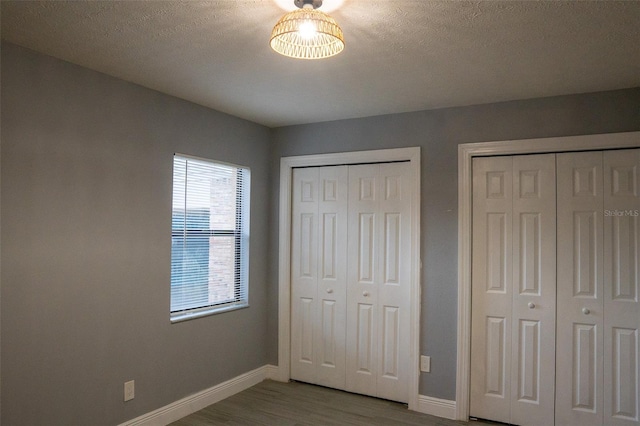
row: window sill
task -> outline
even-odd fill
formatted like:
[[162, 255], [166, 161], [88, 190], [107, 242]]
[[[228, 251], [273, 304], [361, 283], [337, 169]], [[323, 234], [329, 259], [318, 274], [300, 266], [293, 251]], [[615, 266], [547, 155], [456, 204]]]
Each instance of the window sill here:
[[170, 317], [171, 323], [176, 323], [190, 320], [203, 317], [241, 309], [248, 308], [249, 304], [246, 302], [239, 302], [226, 305], [191, 310], [191, 311], [172, 313]]

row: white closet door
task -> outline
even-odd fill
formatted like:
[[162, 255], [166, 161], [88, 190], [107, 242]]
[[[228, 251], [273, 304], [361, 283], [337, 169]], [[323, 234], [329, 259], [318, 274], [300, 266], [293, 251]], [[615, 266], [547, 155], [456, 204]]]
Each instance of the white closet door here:
[[378, 294], [377, 278], [378, 260], [377, 252], [378, 248], [377, 232], [379, 219], [378, 214], [378, 197], [379, 193], [377, 171], [377, 166], [352, 166], [349, 170], [349, 220], [348, 257], [347, 297], [349, 301], [347, 309], [347, 362], [346, 387], [348, 391], [371, 395], [375, 395], [377, 370], [377, 344], [378, 325], [377, 316]]
[[343, 389], [345, 385], [345, 339], [346, 297], [347, 173], [347, 166], [295, 169], [293, 174], [292, 251], [292, 272], [291, 377], [294, 379]]
[[292, 211], [291, 310], [291, 378], [298, 380], [404, 402], [408, 401], [410, 328], [409, 318], [411, 258], [410, 246], [411, 232], [410, 215], [412, 184], [408, 163], [383, 164], [295, 169], [293, 175]]
[[511, 389], [511, 423], [519, 425], [552, 425], [554, 418], [556, 299], [556, 167], [554, 154], [513, 156], [513, 250], [512, 265], [513, 277]]
[[555, 225], [555, 155], [547, 154], [529, 156], [478, 158], [473, 160], [473, 220], [471, 389], [470, 416], [523, 425], [553, 424], [554, 394], [555, 322]]
[[602, 152], [585, 152], [580, 153], [563, 153], [557, 155], [558, 195], [558, 281], [557, 302], [558, 306], [557, 343], [556, 425], [603, 425], [603, 326], [603, 185]]
[[408, 385], [409, 375], [410, 313], [411, 229], [411, 198], [412, 190], [409, 163], [391, 163], [378, 165], [381, 192], [378, 212], [380, 219], [379, 235], [380, 247], [378, 254], [379, 258], [378, 293], [379, 308], [378, 329], [378, 376], [376, 397], [407, 403], [409, 398]]
[[511, 382], [510, 378], [512, 338], [511, 326], [512, 308], [512, 222], [513, 196], [513, 162], [511, 157], [473, 158], [472, 289], [472, 323], [470, 398], [470, 416], [509, 423], [511, 412]]
[[291, 302], [292, 316], [291, 339], [291, 375], [293, 379], [315, 383], [317, 377], [315, 352], [317, 304], [318, 198], [318, 169], [295, 169], [293, 173], [292, 216]]
[[640, 149], [613, 151], [558, 154], [558, 190], [559, 252], [557, 392], [556, 421], [557, 425], [638, 425], [639, 350], [640, 306], [639, 299], [640, 231], [639, 227], [640, 203], [639, 187]]
[[640, 149], [604, 151], [604, 313], [604, 391], [605, 395], [604, 408], [604, 424], [613, 426], [618, 425], [630, 426], [640, 424], [639, 406], [640, 364], [640, 227]]
[[408, 402], [409, 335], [410, 253], [411, 222], [410, 217], [412, 183], [407, 162], [377, 165], [349, 166], [349, 213], [347, 315], [347, 390], [402, 402]]

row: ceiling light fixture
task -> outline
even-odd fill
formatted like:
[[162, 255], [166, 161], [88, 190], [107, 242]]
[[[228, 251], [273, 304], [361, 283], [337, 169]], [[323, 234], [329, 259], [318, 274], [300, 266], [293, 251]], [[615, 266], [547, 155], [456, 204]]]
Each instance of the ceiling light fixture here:
[[316, 9], [322, 5], [322, 0], [294, 0], [294, 4], [300, 9], [285, 14], [274, 27], [271, 35], [270, 44], [273, 50], [285, 56], [303, 59], [320, 59], [336, 55], [344, 49], [344, 40], [342, 30], [335, 20], [327, 14]]

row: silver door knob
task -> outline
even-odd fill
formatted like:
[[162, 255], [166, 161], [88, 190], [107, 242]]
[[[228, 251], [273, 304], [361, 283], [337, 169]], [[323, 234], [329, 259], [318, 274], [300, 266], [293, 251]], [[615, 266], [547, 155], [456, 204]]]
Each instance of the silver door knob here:
[[325, 291], [328, 293], [333, 293], [333, 289], [329, 288]]
[[586, 315], [589, 315], [590, 314], [590, 310], [589, 309], [585, 307], [585, 308], [582, 309], [582, 313]]
[[367, 291], [364, 291], [363, 294], [364, 297], [367, 297], [371, 294]]
[[528, 303], [528, 308], [530, 309], [534, 309], [536, 307], [535, 303], [531, 302]]

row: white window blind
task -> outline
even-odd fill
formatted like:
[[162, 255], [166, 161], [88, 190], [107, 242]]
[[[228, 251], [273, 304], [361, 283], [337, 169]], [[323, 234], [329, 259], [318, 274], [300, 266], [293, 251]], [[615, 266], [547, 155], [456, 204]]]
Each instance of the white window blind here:
[[250, 173], [248, 169], [175, 154], [173, 178], [172, 232], [171, 283], [171, 320], [176, 321], [248, 306], [249, 201]]

